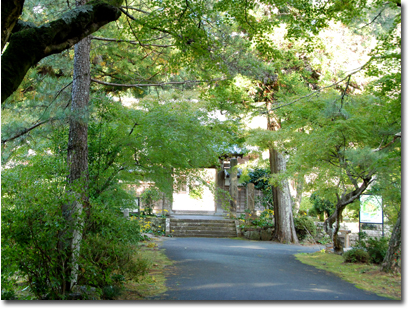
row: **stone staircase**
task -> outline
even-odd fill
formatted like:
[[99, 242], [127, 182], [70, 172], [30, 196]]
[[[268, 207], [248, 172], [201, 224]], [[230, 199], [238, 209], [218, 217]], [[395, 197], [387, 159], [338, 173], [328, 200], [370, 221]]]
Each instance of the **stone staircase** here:
[[191, 219], [170, 218], [170, 234], [175, 237], [211, 237], [220, 238], [237, 237], [236, 225], [234, 220]]

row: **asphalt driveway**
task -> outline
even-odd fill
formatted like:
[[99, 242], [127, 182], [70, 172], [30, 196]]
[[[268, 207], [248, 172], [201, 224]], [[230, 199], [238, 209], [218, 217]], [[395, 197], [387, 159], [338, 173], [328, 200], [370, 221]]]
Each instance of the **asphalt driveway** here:
[[168, 238], [159, 247], [164, 248], [167, 256], [176, 262], [174, 266], [170, 267], [167, 276], [168, 291], [153, 299], [158, 300], [390, 300], [362, 290], [332, 274], [297, 261], [293, 255], [300, 252], [313, 252], [319, 250], [318, 246], [308, 247], [296, 245], [286, 245], [278, 243], [221, 238]]

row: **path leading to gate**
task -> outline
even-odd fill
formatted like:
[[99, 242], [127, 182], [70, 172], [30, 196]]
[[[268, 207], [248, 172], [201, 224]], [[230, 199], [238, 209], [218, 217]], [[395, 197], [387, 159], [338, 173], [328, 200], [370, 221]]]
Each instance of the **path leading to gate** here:
[[293, 255], [299, 252], [311, 252], [318, 251], [318, 247], [307, 247], [296, 245], [285, 245], [277, 243], [223, 238], [170, 238], [163, 241], [160, 247], [165, 249], [166, 256], [175, 261], [175, 266], [170, 267], [167, 277], [168, 292], [153, 299], [168, 300], [387, 300], [387, 299], [362, 290], [332, 274], [297, 261]]

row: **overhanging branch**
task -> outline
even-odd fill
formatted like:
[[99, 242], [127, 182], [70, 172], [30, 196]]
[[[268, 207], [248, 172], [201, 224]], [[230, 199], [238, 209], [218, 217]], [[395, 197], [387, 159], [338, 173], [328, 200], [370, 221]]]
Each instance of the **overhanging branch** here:
[[91, 36], [91, 39], [96, 40], [115, 42], [120, 43], [120, 42], [127, 43], [135, 45], [139, 45], [145, 47], [161, 47], [165, 48], [174, 46], [175, 45], [170, 45], [152, 44], [144, 44], [140, 42], [129, 40], [124, 40], [111, 38], [107, 38], [101, 37]]
[[[297, 102], [305, 98], [309, 97], [318, 93], [325, 89], [331, 88], [339, 84], [348, 79], [353, 75], [357, 73], [363, 69], [370, 63], [373, 58], [371, 58], [368, 62], [363, 65], [347, 75], [347, 76], [340, 80], [330, 85], [323, 87], [320, 88], [310, 93], [288, 103], [283, 104], [270, 109], [270, 111], [273, 111], [292, 104]], [[258, 103], [265, 103], [263, 102], [255, 102]]]
[[1, 142], [3, 144], [7, 142], [11, 141], [17, 138], [22, 136], [38, 127], [55, 119], [51, 118], [37, 123], [28, 128], [26, 128], [20, 131], [20, 132], [9, 138], [2, 139]]
[[[65, 14], [59, 19], [38, 27], [28, 28], [13, 34], [10, 39], [9, 43], [2, 56], [1, 77], [2, 75], [2, 90], [1, 97], [2, 103], [17, 89], [25, 76], [28, 70], [42, 59], [53, 54], [59, 53], [71, 47], [84, 38], [93, 33], [108, 23], [118, 19], [121, 14], [117, 6], [121, 4], [122, 1], [91, 1], [86, 5], [73, 9]], [[108, 4], [108, 2], [117, 5]]]

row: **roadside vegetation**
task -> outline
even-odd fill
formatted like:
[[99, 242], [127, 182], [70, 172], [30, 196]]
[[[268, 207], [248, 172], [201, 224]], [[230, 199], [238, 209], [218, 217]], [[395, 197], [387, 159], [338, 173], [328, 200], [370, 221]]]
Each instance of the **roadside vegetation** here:
[[[153, 205], [161, 198], [164, 209], [176, 191], [185, 187], [193, 199], [203, 194], [202, 185], [212, 187], [197, 170], [216, 167], [222, 177], [226, 165], [219, 159], [243, 155], [255, 163], [242, 175], [265, 193], [262, 200], [265, 210], [259, 218], [242, 217], [244, 228], [266, 229], [281, 243], [301, 243], [311, 239], [322, 244], [331, 241], [335, 253], [343, 253], [338, 231], [345, 217], [357, 218], [360, 197], [367, 194], [381, 196], [383, 215], [392, 232], [381, 266], [383, 271], [394, 272], [401, 269], [401, 104], [401, 2], [378, 0], [309, 1], [235, 0], [92, 0], [21, 0], [2, 5], [1, 194], [1, 277], [2, 299], [115, 299], [125, 290], [139, 289], [133, 295], [148, 297], [154, 293], [153, 285], [162, 282], [158, 275], [165, 261], [153, 262], [159, 252], [140, 234], [152, 230]], [[124, 218], [125, 210], [141, 206], [136, 200], [146, 206], [141, 221]], [[328, 237], [316, 232], [314, 222], [306, 215], [324, 220], [324, 230]], [[235, 194], [226, 199], [232, 212], [237, 212]], [[358, 249], [355, 258], [366, 258]]]
[[301, 262], [332, 273], [353, 284], [358, 288], [375, 293], [380, 296], [387, 297], [396, 300], [401, 300], [401, 274], [395, 273], [388, 273], [380, 271], [379, 265], [368, 263], [346, 263], [341, 255], [326, 252], [323, 250], [311, 254], [305, 253], [296, 254], [295, 257]]

